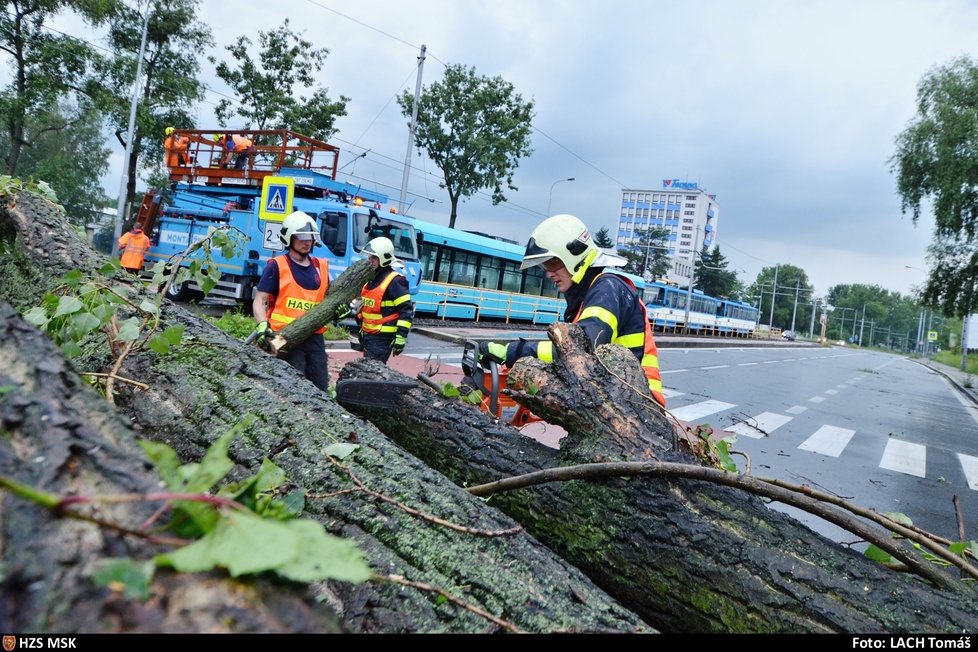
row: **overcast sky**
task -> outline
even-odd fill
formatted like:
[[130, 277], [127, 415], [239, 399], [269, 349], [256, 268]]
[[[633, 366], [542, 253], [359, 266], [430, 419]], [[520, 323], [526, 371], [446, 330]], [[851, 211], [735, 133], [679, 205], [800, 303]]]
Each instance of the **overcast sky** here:
[[[867, 283], [905, 294], [924, 280], [925, 257], [933, 226], [929, 214], [916, 227], [902, 214], [889, 162], [896, 137], [914, 115], [917, 82], [933, 67], [978, 49], [978, 3], [961, 0], [658, 1], [456, 0], [276, 0], [203, 0], [199, 18], [213, 29], [220, 59], [233, 38], [279, 26], [285, 17], [310, 41], [331, 51], [319, 78], [334, 99], [342, 94], [352, 98], [333, 143], [343, 147], [341, 179], [376, 185], [397, 201], [408, 140], [406, 121], [393, 98], [405, 90], [414, 91], [420, 45], [427, 45], [423, 84], [439, 81], [448, 62], [473, 66], [479, 75], [503, 77], [535, 105], [533, 154], [520, 163], [506, 204], [493, 206], [486, 191], [461, 203], [457, 227], [487, 231], [523, 242], [545, 215], [552, 192], [552, 212], [575, 213], [595, 231], [606, 226], [614, 235], [622, 187], [660, 189], [665, 177], [694, 181], [718, 198], [717, 243], [742, 280], [752, 282], [762, 267], [788, 263], [804, 268], [818, 296], [837, 283]], [[412, 215], [447, 225], [449, 206], [434, 165], [414, 154], [409, 189]], [[199, 128], [216, 126], [212, 112], [221, 95], [210, 93], [199, 109]], [[217, 94], [229, 92], [205, 60], [204, 77]], [[121, 167], [121, 151], [113, 159], [113, 179], [106, 184], [114, 196]]]

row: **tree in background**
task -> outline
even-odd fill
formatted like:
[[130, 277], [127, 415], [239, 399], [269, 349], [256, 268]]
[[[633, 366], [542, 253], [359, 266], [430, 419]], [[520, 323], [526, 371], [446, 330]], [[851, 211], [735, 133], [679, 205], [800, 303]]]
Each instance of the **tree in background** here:
[[[770, 326], [784, 330], [791, 329], [793, 321], [797, 330], [801, 324], [809, 325], [813, 306], [813, 289], [804, 270], [788, 263], [774, 267], [764, 267], [748, 290], [754, 301], [760, 301], [760, 323], [772, 321]], [[775, 277], [777, 277], [777, 293], [772, 294]], [[771, 320], [772, 296], [774, 300], [773, 320]]]
[[713, 297], [725, 297], [734, 298], [740, 291], [742, 287], [737, 277], [736, 273], [727, 269], [729, 263], [718, 246], [710, 250], [704, 247], [695, 263], [694, 280], [694, 287]]
[[935, 231], [929, 251], [929, 260], [932, 267], [922, 297], [926, 304], [941, 308], [946, 314], [962, 316], [972, 313], [976, 305], [976, 284], [978, 280], [978, 128], [978, 64], [966, 57], [960, 57], [932, 69], [919, 82], [917, 92], [917, 113], [908, 126], [896, 139], [896, 153], [890, 158], [891, 168], [896, 174], [902, 212], [912, 211], [914, 225], [918, 221], [924, 200], [930, 200], [935, 220]]
[[91, 82], [92, 64], [99, 58], [92, 48], [83, 41], [43, 28], [66, 10], [91, 25], [101, 24], [116, 5], [115, 0], [13, 0], [4, 3], [4, 11], [0, 13], [0, 49], [9, 59], [11, 82], [0, 91], [0, 113], [4, 118], [6, 135], [4, 173], [16, 176], [24, 149], [32, 146], [36, 138], [53, 130], [70, 129], [72, 124], [30, 119], [35, 115], [52, 110], [64, 98], [68, 97], [75, 101], [80, 93], [88, 93]]
[[615, 246], [613, 241], [610, 236], [609, 229], [606, 227], [601, 227], [594, 236], [594, 242], [596, 246], [606, 249], [612, 248]]
[[[140, 160], [144, 169], [159, 169], [163, 164], [163, 140], [165, 127], [194, 128], [194, 105], [203, 98], [205, 85], [198, 79], [200, 72], [200, 51], [213, 44], [209, 27], [195, 19], [200, 9], [198, 0], [154, 0], [148, 22], [133, 146], [127, 163], [128, 177], [125, 206], [132, 205], [137, 179], [137, 171]], [[122, 135], [128, 127], [134, 78], [137, 66], [136, 58], [139, 52], [145, 11], [122, 4], [112, 15], [108, 40], [114, 56], [106, 61], [103, 68], [107, 83], [99, 97], [117, 131], [122, 146], [126, 148], [127, 140]]]
[[[458, 201], [484, 188], [491, 188], [493, 205], [505, 201], [503, 185], [512, 190], [518, 190], [512, 183], [512, 177], [520, 158], [531, 155], [530, 138], [534, 104], [532, 100], [525, 101], [512, 85], [501, 77], [476, 77], [475, 69], [456, 64], [447, 66], [442, 80], [427, 87], [420, 97], [414, 145], [422, 151], [442, 170], [443, 178], [440, 186], [448, 191], [451, 205], [449, 227], [454, 228], [457, 219]], [[413, 93], [404, 92], [397, 100], [405, 117], [411, 117], [414, 103]]]
[[[101, 178], [108, 170], [109, 151], [102, 133], [103, 118], [86, 102], [81, 106], [71, 106], [66, 101], [62, 104], [30, 116], [27, 122], [29, 129], [37, 134], [30, 147], [24, 149], [18, 165], [18, 176], [43, 180], [51, 186], [72, 223], [80, 226], [97, 220], [108, 201], [100, 182]], [[8, 134], [0, 134], [0, 147], [5, 148], [8, 144]]]
[[836, 339], [848, 341], [853, 338], [858, 342], [862, 334], [862, 344], [867, 345], [881, 343], [902, 348], [912, 348], [918, 336], [920, 305], [915, 298], [886, 290], [877, 285], [851, 284], [840, 284], [829, 289], [826, 299], [831, 308], [828, 318], [827, 336], [831, 339]]
[[637, 241], [623, 246], [619, 250], [619, 254], [629, 262], [622, 270], [642, 277], [649, 281], [667, 276], [672, 263], [667, 240], [671, 233], [670, 229], [656, 228], [643, 229], [636, 229]]
[[[209, 57], [209, 61], [217, 66], [216, 73], [231, 89], [235, 97], [234, 101], [226, 99], [220, 101], [215, 112], [222, 127], [236, 116], [243, 118], [246, 129], [289, 129], [326, 142], [336, 131], [335, 121], [346, 114], [346, 105], [351, 99], [342, 95], [336, 102], [328, 98], [328, 88], [316, 87], [317, 74], [323, 67], [330, 50], [326, 48], [314, 49], [312, 43], [301, 38], [301, 33], [290, 27], [289, 20], [285, 19], [281, 27], [265, 32], [259, 31], [258, 39], [260, 48], [257, 63], [247, 52], [253, 43], [244, 35], [225, 48], [232, 56], [233, 62], [217, 62], [216, 57]], [[312, 93], [308, 98], [300, 93], [311, 89]]]

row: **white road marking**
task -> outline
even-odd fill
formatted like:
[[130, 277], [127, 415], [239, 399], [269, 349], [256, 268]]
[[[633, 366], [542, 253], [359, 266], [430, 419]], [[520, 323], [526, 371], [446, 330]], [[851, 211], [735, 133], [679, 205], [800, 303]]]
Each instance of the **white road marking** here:
[[824, 392], [829, 395], [834, 395], [838, 393], [838, 391], [834, 389], [829, 389]]
[[736, 405], [712, 399], [670, 410], [671, 414], [678, 419], [691, 422], [709, 415], [735, 407]]
[[926, 447], [922, 445], [895, 439], [889, 439], [879, 465], [882, 468], [920, 477], [925, 477], [926, 461]]
[[745, 363], [738, 363], [737, 367], [738, 366], [753, 366], [758, 364], [760, 363], [754, 362], [749, 362]]
[[757, 439], [762, 438], [767, 434], [771, 433], [779, 427], [792, 420], [792, 417], [769, 412], [763, 412], [746, 421], [726, 429], [727, 430], [738, 434]]
[[689, 370], [687, 369], [673, 369], [669, 370], [660, 370], [660, 374], [664, 375], [667, 374], [686, 372]]
[[780, 360], [770, 360], [766, 361], [763, 361], [763, 364], [772, 364], [780, 362]]
[[967, 481], [969, 488], [973, 490], [978, 490], [978, 457], [970, 456], [959, 453], [957, 454]]
[[802, 413], [808, 409], [806, 406], [795, 405], [787, 409], [786, 411], [792, 414], [797, 415]]
[[685, 393], [674, 390], [663, 388], [662, 392], [663, 396], [667, 398], [671, 398], [682, 395]]
[[811, 398], [810, 397], [809, 402], [818, 403], [825, 401], [825, 397], [821, 396], [815, 396]]
[[856, 431], [828, 425], [824, 425], [797, 448], [834, 457], [839, 457], [855, 433]]
[[701, 369], [706, 370], [719, 369], [726, 368], [730, 365], [718, 365], [714, 366], [707, 366], [701, 367]]

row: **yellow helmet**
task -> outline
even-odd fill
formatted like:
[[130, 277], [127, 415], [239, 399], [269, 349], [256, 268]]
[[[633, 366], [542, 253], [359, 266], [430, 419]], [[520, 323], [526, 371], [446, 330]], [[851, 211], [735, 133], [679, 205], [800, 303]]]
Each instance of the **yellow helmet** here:
[[223, 135], [221, 134], [214, 134], [213, 139], [214, 142], [220, 142], [220, 141], [223, 137]]
[[165, 128], [164, 132], [166, 136], [170, 135], [175, 131], [174, 127], [170, 126], [169, 126]]

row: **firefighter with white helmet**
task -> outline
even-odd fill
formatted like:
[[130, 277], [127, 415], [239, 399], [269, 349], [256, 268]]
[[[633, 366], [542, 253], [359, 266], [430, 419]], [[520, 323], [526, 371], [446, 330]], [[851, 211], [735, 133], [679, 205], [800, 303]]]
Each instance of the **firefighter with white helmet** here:
[[[563, 321], [580, 324], [593, 348], [609, 342], [622, 345], [634, 353], [644, 370], [652, 396], [664, 407], [665, 403], [656, 347], [645, 307], [634, 284], [627, 278], [607, 269], [624, 265], [624, 259], [604, 252], [597, 247], [584, 223], [575, 216], [563, 214], [550, 217], [540, 224], [530, 236], [520, 269], [541, 265], [547, 276], [568, 301]], [[507, 345], [491, 342], [480, 343], [480, 355], [511, 366], [519, 357], [531, 355], [548, 362], [553, 359], [552, 341], [534, 343], [521, 340]]]
[[[300, 317], [323, 300], [329, 285], [328, 261], [311, 256], [312, 247], [321, 243], [315, 220], [303, 211], [296, 211], [285, 217], [280, 230], [280, 239], [287, 248], [286, 253], [269, 260], [258, 284], [253, 304], [253, 314], [258, 323], [257, 330], [261, 338], [267, 338]], [[328, 386], [328, 362], [323, 335], [325, 325], [304, 341], [279, 354], [324, 392]]]
[[368, 242], [361, 253], [369, 258], [375, 273], [374, 277], [363, 286], [356, 308], [356, 319], [360, 327], [360, 338], [365, 357], [386, 363], [391, 355], [397, 356], [403, 351], [411, 328], [414, 311], [407, 280], [395, 255], [393, 242], [388, 237], [376, 237]]

